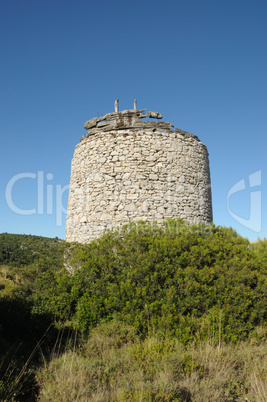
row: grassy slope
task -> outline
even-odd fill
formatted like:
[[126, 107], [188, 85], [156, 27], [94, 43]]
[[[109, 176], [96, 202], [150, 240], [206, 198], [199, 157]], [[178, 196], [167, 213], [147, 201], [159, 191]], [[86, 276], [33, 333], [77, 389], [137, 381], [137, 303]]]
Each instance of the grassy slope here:
[[46, 335], [46, 343], [42, 345], [42, 350], [38, 344], [51, 322], [48, 316], [32, 317], [30, 305], [27, 301], [25, 292], [22, 293], [23, 273], [31, 270], [33, 265], [39, 260], [48, 256], [56, 263], [60, 261], [62, 254], [62, 240], [28, 235], [22, 235], [2, 233], [0, 237], [0, 401], [6, 400], [35, 401], [38, 390], [33, 370], [40, 362], [44, 353], [48, 356], [57, 336], [56, 332], [52, 327]]
[[243, 342], [236, 345], [220, 345], [214, 344], [213, 339], [197, 344], [183, 345], [176, 340], [168, 338], [160, 339], [155, 336], [149, 337], [141, 341], [133, 327], [122, 325], [120, 323], [112, 322], [107, 324], [103, 324], [93, 330], [88, 340], [78, 349], [72, 348], [59, 355], [54, 355], [53, 359], [43, 368], [38, 372], [37, 377], [41, 386], [40, 401], [107, 401], [127, 402], [150, 401], [180, 401], [215, 402], [222, 401], [227, 402], [244, 400], [262, 402], [267, 401], [267, 365], [266, 361], [267, 349], [267, 343]]

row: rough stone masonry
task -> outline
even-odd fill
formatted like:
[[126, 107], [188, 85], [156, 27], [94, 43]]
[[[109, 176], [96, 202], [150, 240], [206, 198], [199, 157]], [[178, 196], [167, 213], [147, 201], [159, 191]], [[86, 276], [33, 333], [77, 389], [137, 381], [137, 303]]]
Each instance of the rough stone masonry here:
[[[160, 224], [168, 218], [182, 218], [189, 224], [203, 222], [207, 224], [212, 221], [212, 210], [209, 161], [207, 148], [195, 135], [178, 129], [173, 129], [173, 124], [159, 121], [163, 116], [156, 112], [143, 113], [146, 110], [137, 110], [135, 101], [133, 110], [118, 111], [118, 99], [115, 103], [115, 112], [107, 114], [99, 118], [94, 118], [86, 122], [84, 127], [89, 130], [76, 147], [72, 163], [66, 229], [66, 241], [75, 241], [83, 243], [87, 243], [100, 236], [108, 228], [140, 220], [152, 222], [156, 221]], [[151, 118], [156, 120], [141, 120], [145, 118]]]

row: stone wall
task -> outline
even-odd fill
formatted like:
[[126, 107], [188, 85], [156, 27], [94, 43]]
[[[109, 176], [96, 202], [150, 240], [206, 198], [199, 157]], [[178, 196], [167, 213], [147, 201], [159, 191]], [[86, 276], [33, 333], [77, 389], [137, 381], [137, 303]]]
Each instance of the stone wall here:
[[[66, 228], [66, 240], [86, 243], [100, 236], [105, 229], [133, 221], [143, 220], [160, 223], [169, 218], [181, 217], [189, 224], [201, 222], [208, 223], [212, 222], [212, 212], [209, 164], [207, 148], [195, 135], [177, 129], [172, 131], [170, 123], [146, 121], [141, 122], [138, 117], [135, 122], [124, 116], [124, 123], [119, 126], [107, 124], [106, 114], [104, 123], [97, 121], [93, 127], [87, 122], [91, 130], [84, 136], [76, 147], [72, 162], [68, 209]], [[130, 111], [118, 112], [121, 121], [124, 112], [131, 112], [135, 119], [139, 111]]]

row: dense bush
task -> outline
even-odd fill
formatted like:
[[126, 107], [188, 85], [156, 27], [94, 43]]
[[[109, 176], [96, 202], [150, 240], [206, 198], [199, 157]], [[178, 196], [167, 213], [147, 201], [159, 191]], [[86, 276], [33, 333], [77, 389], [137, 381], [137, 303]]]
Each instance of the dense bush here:
[[90, 244], [73, 246], [74, 262], [82, 267], [72, 275], [62, 275], [56, 279], [54, 287], [44, 292], [42, 288], [35, 294], [35, 308], [53, 313], [58, 320], [70, 321], [73, 326], [83, 331], [88, 331], [99, 323], [116, 318], [137, 328], [140, 333], [144, 335], [156, 332], [165, 335], [177, 336], [183, 343], [195, 339], [205, 339], [211, 336], [218, 341], [235, 341], [246, 338], [257, 326], [266, 324], [266, 266], [261, 263], [255, 251], [250, 248], [248, 240], [239, 236], [231, 229], [212, 226], [187, 226], [181, 221], [169, 220], [163, 228], [142, 222], [125, 226], [122, 230], [108, 233]]
[[267, 239], [265, 238], [262, 240], [260, 240], [252, 244], [251, 247], [254, 250], [258, 257], [260, 261], [263, 266], [267, 267]]

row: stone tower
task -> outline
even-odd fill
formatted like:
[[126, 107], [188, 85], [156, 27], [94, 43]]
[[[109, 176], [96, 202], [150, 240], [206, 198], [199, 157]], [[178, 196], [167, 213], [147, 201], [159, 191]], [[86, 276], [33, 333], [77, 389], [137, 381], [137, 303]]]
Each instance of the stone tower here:
[[[137, 110], [135, 101], [133, 110], [118, 111], [118, 99], [115, 104], [115, 112], [87, 121], [84, 126], [89, 131], [81, 139], [80, 143], [76, 147], [72, 163], [66, 229], [66, 241], [75, 241], [83, 243], [87, 243], [101, 235], [105, 229], [135, 221], [142, 220], [161, 223], [168, 218], [181, 218], [190, 224], [202, 222], [209, 224], [212, 220], [212, 211], [209, 162], [207, 148], [195, 135], [178, 129], [174, 129], [171, 123], [159, 121], [163, 116], [156, 112], [143, 113], [146, 110]], [[156, 121], [145, 119], [146, 118], [158, 119]]]

